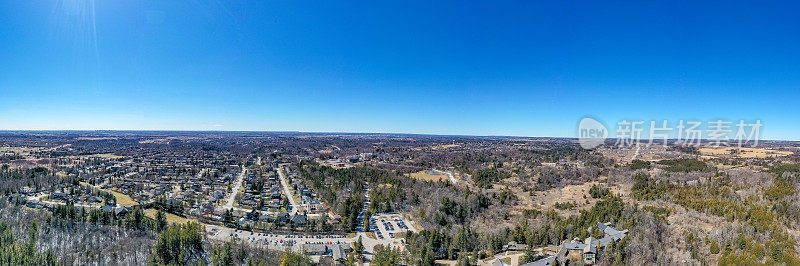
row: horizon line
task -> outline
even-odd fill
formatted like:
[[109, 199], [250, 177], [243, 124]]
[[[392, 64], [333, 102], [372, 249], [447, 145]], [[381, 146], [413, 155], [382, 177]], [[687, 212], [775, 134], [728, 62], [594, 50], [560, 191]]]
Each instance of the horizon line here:
[[[190, 130], [174, 129], [0, 129], [0, 132], [57, 132], [61, 131], [84, 132], [141, 132], [199, 132], [207, 133], [211, 132], [220, 133], [284, 133], [307, 134], [349, 134], [354, 135], [358, 134], [365, 135], [371, 134], [380, 135], [407, 135], [430, 136], [472, 137], [478, 137], [489, 138], [493, 137], [504, 138], [545, 138], [568, 139], [579, 139], [578, 137], [556, 136], [530, 136], [508, 135], [479, 135], [457, 134], [418, 133], [384, 132], [346, 132], [324, 131], [309, 131], [287, 130], [198, 130], [194, 129]], [[758, 141], [773, 141], [800, 142], [800, 139], [796, 140], [784, 139], [761, 139]], [[700, 141], [717, 141], [701, 137]], [[675, 138], [667, 138], [668, 142], [678, 140]], [[616, 140], [616, 137], [609, 137], [605, 140]], [[659, 139], [659, 143], [664, 139]], [[730, 140], [725, 142], [732, 142]], [[641, 139], [646, 141], [647, 139]]]

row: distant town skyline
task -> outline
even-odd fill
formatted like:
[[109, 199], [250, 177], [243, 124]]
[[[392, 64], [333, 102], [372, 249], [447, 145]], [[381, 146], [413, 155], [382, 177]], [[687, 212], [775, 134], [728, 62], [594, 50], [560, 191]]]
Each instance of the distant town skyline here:
[[603, 122], [613, 137], [617, 121], [632, 120], [762, 121], [761, 140], [800, 140], [800, 74], [800, 19], [794, 12], [800, 4], [792, 2], [753, 3], [735, 0], [722, 3], [675, 2], [653, 3], [630, 2], [613, 6], [596, 2], [574, 3], [505, 2], [467, 3], [456, 1], [381, 3], [362, 1], [333, 2], [141, 1], [131, 2], [76, 0], [55, 1], [0, 2], [0, 117], [0, 130], [118, 130], [283, 131], [353, 133], [393, 133], [489, 136], [576, 137], [578, 122], [587, 115]]

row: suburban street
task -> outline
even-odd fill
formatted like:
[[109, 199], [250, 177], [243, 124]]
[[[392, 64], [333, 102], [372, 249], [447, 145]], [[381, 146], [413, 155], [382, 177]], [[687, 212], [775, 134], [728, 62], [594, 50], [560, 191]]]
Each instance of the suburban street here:
[[287, 197], [289, 201], [292, 208], [290, 215], [292, 216], [296, 214], [299, 206], [298, 205], [295, 201], [292, 193], [283, 171], [283, 166], [285, 165], [279, 165], [277, 170], [283, 187], [285, 196]]
[[[391, 235], [408, 230], [416, 231], [411, 222], [399, 214], [381, 214], [371, 217], [363, 217], [362, 223], [369, 223], [370, 219], [374, 217], [376, 221], [380, 221], [377, 229], [369, 233], [363, 232], [358, 232], [347, 237], [346, 235], [320, 235], [308, 236], [289, 234], [280, 234], [260, 233], [235, 229], [223, 226], [205, 224], [207, 238], [222, 241], [229, 241], [233, 239], [237, 239], [255, 247], [284, 251], [289, 250], [297, 252], [303, 252], [303, 244], [309, 244], [344, 245], [349, 247], [361, 237], [364, 248], [364, 256], [368, 262], [363, 265], [368, 265], [373, 256], [376, 245], [389, 246], [397, 248], [404, 243]], [[233, 206], [235, 199], [241, 189], [244, 178], [248, 174], [248, 169], [243, 167], [241, 171], [237, 176], [231, 192], [226, 199], [225, 203], [221, 208], [244, 212], [249, 212], [253, 210]], [[297, 214], [299, 206], [294, 199], [283, 166], [285, 165], [280, 165], [277, 170], [283, 190], [292, 207], [291, 215]], [[42, 199], [50, 195], [46, 193], [28, 196], [29, 201], [51, 205], [63, 205], [66, 203], [59, 201], [46, 201]], [[401, 219], [410, 229], [400, 229], [398, 222], [394, 219]], [[76, 204], [77, 207], [94, 208], [101, 207], [98, 205], [92, 205]], [[365, 183], [364, 190], [365, 195], [369, 201], [369, 185]], [[387, 229], [383, 223], [384, 220], [394, 226], [391, 230]], [[362, 216], [369, 205], [368, 200], [363, 207]], [[263, 214], [275, 214], [275, 212], [258, 210]], [[261, 164], [260, 158], [258, 158], [257, 165]], [[376, 239], [376, 233], [382, 237]]]
[[241, 185], [244, 178], [247, 172], [247, 168], [243, 166], [242, 165], [242, 170], [236, 179], [232, 191], [229, 196], [224, 207], [226, 209], [232, 209], [235, 201], [236, 196], [241, 188]]

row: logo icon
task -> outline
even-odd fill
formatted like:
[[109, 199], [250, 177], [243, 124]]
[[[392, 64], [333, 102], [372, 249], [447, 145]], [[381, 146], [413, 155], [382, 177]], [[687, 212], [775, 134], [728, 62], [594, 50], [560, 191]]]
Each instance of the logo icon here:
[[580, 120], [578, 128], [578, 141], [582, 148], [587, 149], [593, 149], [602, 144], [608, 136], [608, 131], [604, 125], [598, 121], [592, 118], [586, 117]]

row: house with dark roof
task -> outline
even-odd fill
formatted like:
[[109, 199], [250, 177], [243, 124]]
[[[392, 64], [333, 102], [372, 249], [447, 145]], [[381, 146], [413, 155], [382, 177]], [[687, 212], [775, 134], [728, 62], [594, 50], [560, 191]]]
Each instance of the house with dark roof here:
[[61, 193], [57, 192], [51, 194], [51, 198], [55, 200], [62, 200], [64, 201], [69, 200], [69, 195], [65, 193]]
[[132, 209], [128, 207], [123, 207], [122, 206], [114, 208], [114, 214], [118, 216], [123, 216], [130, 212]]
[[608, 247], [614, 242], [620, 240], [625, 237], [628, 231], [624, 230], [620, 231], [606, 224], [598, 222], [596, 225], [598, 229], [604, 232], [605, 236], [599, 240], [592, 237], [586, 238], [583, 243], [574, 240], [570, 242], [564, 242], [562, 245], [562, 250], [559, 254], [559, 260], [571, 252], [580, 252], [586, 264], [593, 264], [595, 263], [600, 252], [604, 249]]
[[109, 212], [113, 212], [115, 207], [116, 206], [110, 205], [105, 205], [98, 208], [102, 211]]
[[93, 196], [89, 198], [88, 198], [87, 202], [91, 203], [92, 204], [98, 204], [102, 202], [104, 200], [101, 197], [97, 196]]
[[307, 215], [303, 214], [295, 214], [291, 219], [292, 222], [297, 226], [302, 226], [306, 224], [307, 222]]
[[271, 199], [275, 199], [279, 200], [282, 199], [282, 194], [278, 192], [272, 192], [271, 194], [270, 192], [269, 198]]
[[288, 222], [290, 217], [288, 213], [280, 212], [276, 214], [275, 219], [276, 222]]
[[503, 250], [506, 251], [524, 251], [527, 247], [528, 246], [524, 244], [520, 244], [514, 241], [510, 241], [507, 245], [503, 245]]
[[263, 214], [258, 217], [259, 222], [273, 222], [275, 220], [275, 216], [270, 214]]

